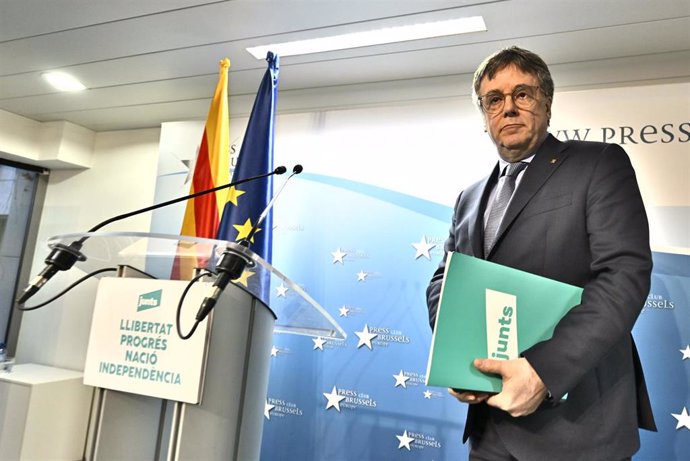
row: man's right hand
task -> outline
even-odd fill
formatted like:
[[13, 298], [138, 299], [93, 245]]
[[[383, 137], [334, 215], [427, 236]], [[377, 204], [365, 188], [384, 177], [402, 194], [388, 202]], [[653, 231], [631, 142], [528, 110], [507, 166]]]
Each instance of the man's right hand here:
[[463, 403], [474, 404], [480, 403], [488, 399], [492, 394], [482, 392], [468, 391], [459, 389], [449, 388], [448, 390], [449, 394], [450, 394]]

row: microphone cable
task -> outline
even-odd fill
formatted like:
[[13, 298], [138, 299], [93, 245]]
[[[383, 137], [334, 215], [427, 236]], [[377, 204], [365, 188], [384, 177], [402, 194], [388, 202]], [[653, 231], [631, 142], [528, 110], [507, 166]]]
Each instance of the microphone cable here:
[[192, 278], [185, 288], [179, 300], [176, 311], [176, 329], [179, 337], [183, 340], [189, 339], [193, 335], [201, 321], [200, 319], [196, 318], [194, 324], [191, 329], [187, 334], [182, 334], [181, 321], [181, 316], [182, 306], [187, 295], [192, 286], [199, 281], [203, 277], [216, 275], [215, 273], [207, 269], [203, 269], [201, 273]]
[[116, 272], [118, 269], [114, 267], [110, 267], [106, 268], [102, 268], [87, 274], [76, 281], [54, 296], [46, 301], [36, 305], [32, 306], [26, 306], [23, 304], [19, 304], [14, 307], [20, 311], [30, 311], [38, 309], [47, 305], [58, 299], [86, 280], [99, 274], [107, 272]]

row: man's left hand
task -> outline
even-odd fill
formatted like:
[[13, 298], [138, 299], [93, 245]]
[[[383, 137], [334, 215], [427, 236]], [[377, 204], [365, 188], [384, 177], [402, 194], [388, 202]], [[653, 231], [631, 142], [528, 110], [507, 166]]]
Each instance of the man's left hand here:
[[547, 394], [547, 390], [540, 377], [525, 358], [510, 360], [476, 359], [473, 364], [477, 369], [483, 372], [502, 375], [503, 387], [501, 392], [492, 396], [485, 401], [489, 405], [504, 410], [514, 417], [525, 416], [533, 413], [544, 400]]

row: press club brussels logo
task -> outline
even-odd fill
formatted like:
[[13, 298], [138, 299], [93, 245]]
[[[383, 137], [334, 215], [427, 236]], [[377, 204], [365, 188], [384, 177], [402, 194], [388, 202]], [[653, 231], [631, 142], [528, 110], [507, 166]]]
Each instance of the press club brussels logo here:
[[396, 435], [399, 441], [398, 449], [404, 448], [410, 451], [414, 449], [420, 450], [431, 449], [441, 449], [443, 444], [433, 435], [426, 433], [414, 431], [409, 431], [405, 430], [402, 435]]
[[281, 399], [268, 397], [266, 400], [264, 417], [269, 420], [274, 417], [282, 418], [287, 417], [299, 417], [303, 416], [303, 411], [297, 404], [297, 403]]
[[385, 326], [372, 326], [365, 324], [364, 328], [360, 331], [355, 331], [355, 333], [359, 338], [357, 348], [360, 348], [365, 345], [369, 350], [373, 350], [373, 346], [386, 347], [392, 344], [408, 345], [411, 341], [410, 337], [402, 331], [398, 329]]
[[367, 408], [372, 409], [378, 406], [377, 402], [369, 393], [354, 389], [350, 389], [334, 386], [330, 392], [323, 392], [323, 396], [327, 401], [325, 409], [334, 408], [337, 412], [341, 412], [341, 408], [346, 408], [350, 410], [355, 410], [358, 408]]
[[660, 311], [667, 310], [671, 310], [675, 309], [675, 302], [664, 295], [652, 292], [648, 296], [646, 300], [645, 304], [643, 308], [643, 312], [650, 310]]

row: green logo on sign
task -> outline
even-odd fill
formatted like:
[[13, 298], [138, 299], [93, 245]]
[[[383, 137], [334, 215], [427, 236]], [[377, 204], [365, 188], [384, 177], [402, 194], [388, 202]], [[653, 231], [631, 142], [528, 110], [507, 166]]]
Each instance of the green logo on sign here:
[[158, 290], [149, 293], [141, 294], [139, 297], [137, 307], [137, 312], [138, 312], [158, 307], [161, 305], [162, 290]]

